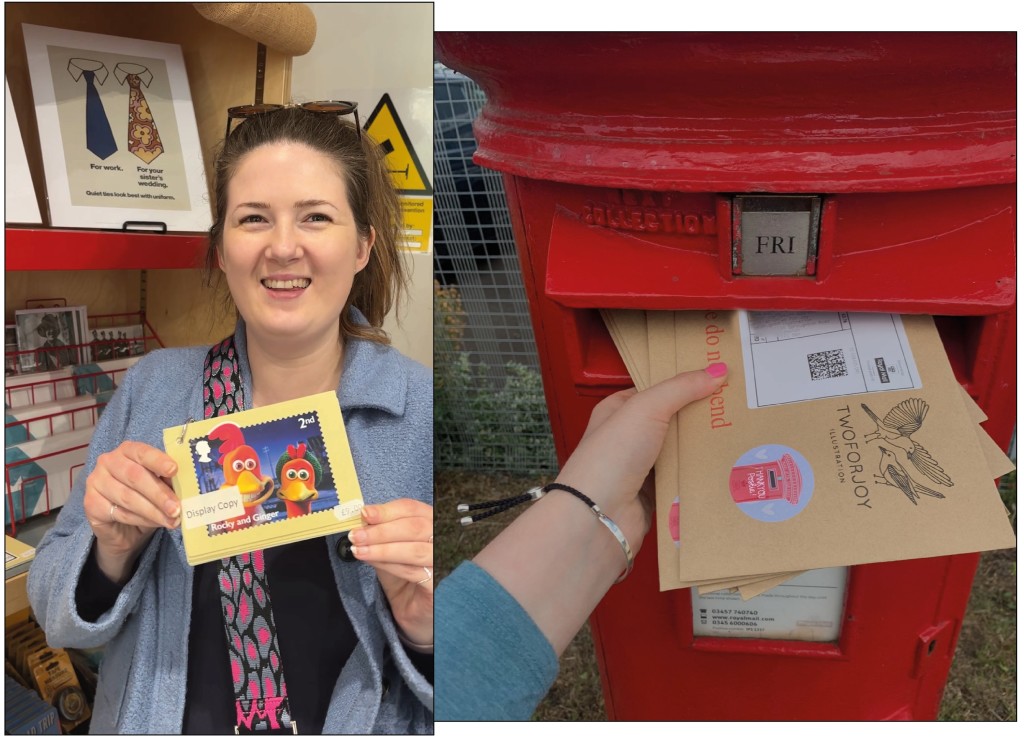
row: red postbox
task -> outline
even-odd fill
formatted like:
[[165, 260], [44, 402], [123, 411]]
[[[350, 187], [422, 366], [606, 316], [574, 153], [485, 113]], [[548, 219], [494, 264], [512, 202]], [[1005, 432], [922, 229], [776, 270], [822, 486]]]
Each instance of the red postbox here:
[[[503, 172], [538, 347], [556, 447], [563, 462], [575, 446], [599, 397], [632, 383], [599, 316], [600, 308], [836, 310], [934, 314], [957, 378], [990, 417], [983, 427], [1005, 449], [1015, 424], [1015, 39], [1013, 33], [913, 34], [444, 34], [435, 40], [439, 59], [478, 82], [488, 99], [476, 126], [478, 163]], [[930, 719], [936, 716], [979, 556], [962, 555], [851, 567], [845, 582], [839, 636], [830, 642], [695, 636], [693, 600], [688, 589], [659, 593], [655, 546], [646, 546], [631, 577], [611, 589], [591, 619], [609, 717], [623, 720], [814, 719]], [[778, 237], [744, 240], [744, 226], [768, 222], [810, 224], [804, 231], [780, 228]]]

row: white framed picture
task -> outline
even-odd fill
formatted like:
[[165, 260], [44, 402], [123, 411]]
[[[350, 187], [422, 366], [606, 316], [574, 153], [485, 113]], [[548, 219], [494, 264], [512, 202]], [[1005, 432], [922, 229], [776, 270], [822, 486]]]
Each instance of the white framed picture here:
[[177, 45], [24, 24], [23, 29], [42, 152], [51, 223], [55, 227], [120, 228], [127, 222], [160, 222], [172, 231], [204, 231], [211, 223], [202, 153], [182, 52]]

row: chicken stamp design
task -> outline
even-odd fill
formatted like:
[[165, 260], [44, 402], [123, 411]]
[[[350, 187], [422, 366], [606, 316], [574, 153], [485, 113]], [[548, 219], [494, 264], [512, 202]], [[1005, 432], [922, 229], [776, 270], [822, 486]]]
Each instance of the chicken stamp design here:
[[876, 484], [883, 484], [899, 489], [915, 507], [923, 496], [941, 500], [946, 496], [936, 488], [953, 486], [953, 481], [929, 452], [914, 436], [922, 427], [929, 408], [928, 404], [921, 398], [910, 398], [894, 406], [881, 418], [868, 406], [862, 402], [861, 407], [877, 428], [863, 438], [867, 442], [875, 442], [880, 453], [878, 472], [874, 476]]
[[222, 421], [204, 437], [192, 440], [192, 457], [202, 496], [211, 492], [237, 493], [241, 502], [242, 514], [208, 524], [211, 533], [218, 533], [300, 516], [332, 508], [337, 504], [337, 494], [318, 418], [313, 414], [283, 419], [250, 427], [244, 430], [232, 421]]
[[310, 513], [312, 503], [319, 498], [319, 488], [324, 478], [323, 467], [317, 456], [308, 450], [305, 442], [287, 446], [287, 451], [279, 458], [276, 469], [277, 478], [280, 482], [277, 494], [285, 503], [286, 510], [289, 517], [301, 516]]
[[[165, 430], [168, 453], [179, 462], [179, 472], [173, 482], [182, 499], [182, 531], [190, 564], [194, 555], [211, 559], [352, 528], [357, 523], [363, 502], [335, 394], [326, 394], [224, 416]], [[241, 545], [239, 552], [221, 553]]]

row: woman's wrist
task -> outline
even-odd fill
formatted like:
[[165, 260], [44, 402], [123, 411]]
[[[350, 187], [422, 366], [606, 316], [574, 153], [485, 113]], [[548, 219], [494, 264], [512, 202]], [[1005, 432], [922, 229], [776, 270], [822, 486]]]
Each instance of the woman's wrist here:
[[[567, 492], [554, 490], [549, 495], [563, 498], [562, 521], [573, 521], [570, 530], [585, 530], [586, 543], [579, 545], [581, 556], [585, 556], [593, 568], [589, 576], [592, 585], [599, 589], [601, 598], [613, 584], [614, 586], [627, 568], [627, 559], [622, 545], [612, 532], [586, 503]], [[607, 514], [602, 507], [602, 512], [615, 527], [622, 530], [617, 521]], [[631, 551], [635, 552], [641, 542], [636, 539], [636, 546], [630, 546]], [[622, 520], [628, 520], [623, 512], [619, 510], [618, 517]], [[623, 533], [629, 542], [633, 542], [633, 535]]]
[[621, 546], [585, 504], [565, 492], [552, 492], [534, 503], [499, 536], [474, 558], [475, 563], [490, 574], [527, 612], [558, 654], [562, 652], [625, 567]]
[[97, 539], [95, 543], [95, 562], [101, 573], [114, 584], [122, 586], [128, 582], [134, 572], [135, 563], [139, 556], [139, 552], [131, 553], [122, 553], [116, 552], [105, 546]]
[[396, 632], [401, 643], [408, 649], [421, 654], [433, 654], [434, 646], [432, 638], [428, 643], [417, 643], [406, 636], [402, 628], [396, 624]]
[[634, 550], [623, 531], [615, 521], [593, 500], [589, 496], [570, 485], [556, 481], [541, 488], [546, 493], [560, 491], [573, 496], [589, 509], [600, 523], [605, 527], [621, 548], [624, 560], [624, 568], [621, 575], [617, 578], [616, 583], [627, 577], [632, 569], [634, 560]]
[[[602, 513], [610, 519], [624, 535], [634, 555], [639, 550], [650, 524], [650, 517], [642, 502], [638, 493], [626, 497], [620, 493], [606, 494], [602, 485], [585, 475], [567, 474], [563, 473], [556, 478], [556, 483], [572, 487], [585, 495], [599, 507]], [[605, 535], [616, 544], [618, 544], [612, 531], [606, 531]], [[625, 561], [621, 546], [619, 545], [620, 556], [624, 567]], [[582, 501], [578, 501], [581, 506], [586, 506]], [[572, 495], [567, 493], [556, 493], [562, 495]], [[596, 517], [592, 510], [589, 515]]]

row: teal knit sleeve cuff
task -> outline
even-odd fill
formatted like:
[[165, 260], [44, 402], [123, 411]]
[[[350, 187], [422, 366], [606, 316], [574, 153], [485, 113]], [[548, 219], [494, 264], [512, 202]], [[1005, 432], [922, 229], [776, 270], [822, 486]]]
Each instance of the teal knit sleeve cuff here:
[[557, 676], [558, 660], [551, 645], [519, 603], [485, 571], [471, 562], [464, 562], [438, 585], [435, 598], [435, 719], [441, 721], [467, 720], [484, 721], [529, 719]]

